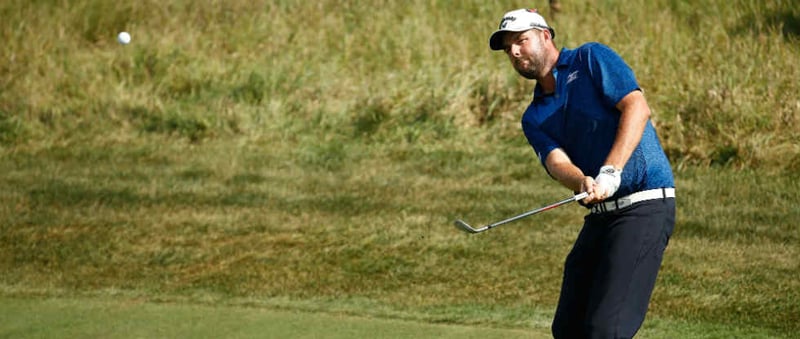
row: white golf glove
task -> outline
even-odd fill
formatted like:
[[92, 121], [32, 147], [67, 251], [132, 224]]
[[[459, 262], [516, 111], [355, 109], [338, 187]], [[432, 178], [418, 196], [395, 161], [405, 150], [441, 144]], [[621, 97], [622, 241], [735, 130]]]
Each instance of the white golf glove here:
[[621, 175], [622, 171], [615, 169], [613, 166], [607, 165], [601, 167], [599, 173], [595, 179], [596, 184], [598, 185], [601, 192], [605, 192], [604, 197], [608, 198], [609, 197], [613, 196], [619, 187], [621, 182]]

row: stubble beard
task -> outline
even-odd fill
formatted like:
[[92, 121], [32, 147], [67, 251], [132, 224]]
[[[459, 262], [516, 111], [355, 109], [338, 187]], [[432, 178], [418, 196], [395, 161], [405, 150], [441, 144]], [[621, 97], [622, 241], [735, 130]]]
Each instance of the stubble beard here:
[[523, 77], [530, 80], [536, 80], [539, 76], [539, 71], [542, 67], [541, 63], [535, 62], [533, 60], [529, 60], [528, 67], [517, 66], [515, 63], [515, 70]]
[[543, 43], [539, 41], [539, 45], [531, 51], [530, 56], [526, 57], [523, 61], [526, 61], [526, 65], [522, 65], [520, 61], [513, 62], [513, 65], [516, 71], [523, 77], [530, 80], [535, 80], [543, 76], [545, 65], [545, 48]]

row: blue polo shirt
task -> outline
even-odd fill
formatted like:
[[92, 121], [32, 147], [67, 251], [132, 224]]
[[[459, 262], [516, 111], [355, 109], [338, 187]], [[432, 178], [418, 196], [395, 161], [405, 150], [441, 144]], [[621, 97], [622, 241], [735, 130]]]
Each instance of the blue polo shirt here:
[[[625, 96], [631, 92], [640, 89], [633, 72], [620, 56], [608, 47], [599, 43], [589, 43], [574, 49], [562, 49], [556, 66], [553, 71], [556, 81], [555, 93], [544, 94], [540, 85], [536, 84], [533, 100], [522, 116], [522, 126], [524, 133], [543, 165], [549, 153], [556, 148], [562, 148], [573, 163], [587, 175], [596, 176], [606, 160], [615, 139], [621, 113], [615, 106]], [[641, 140], [623, 169], [620, 186], [611, 200], [639, 191], [656, 188], [675, 187], [672, 170], [651, 122], [648, 120]]]

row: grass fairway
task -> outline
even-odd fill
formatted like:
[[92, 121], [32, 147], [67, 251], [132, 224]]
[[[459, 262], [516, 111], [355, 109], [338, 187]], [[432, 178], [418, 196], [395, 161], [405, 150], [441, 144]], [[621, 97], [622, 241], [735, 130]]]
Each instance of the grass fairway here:
[[[253, 338], [322, 338], [331, 339], [374, 338], [411, 339], [428, 338], [445, 339], [449, 338], [504, 339], [524, 338], [533, 339], [551, 337], [547, 328], [510, 329], [446, 324], [433, 324], [425, 322], [362, 317], [344, 314], [295, 311], [256, 307], [194, 305], [190, 303], [156, 303], [124, 298], [16, 298], [0, 297], [0, 338]], [[777, 338], [782, 337], [766, 329], [676, 320], [654, 319], [636, 337], [648, 339], [693, 338]]]
[[0, 315], [4, 319], [0, 324], [0, 337], [7, 338], [244, 338], [324, 338], [328, 339], [373, 338], [469, 338], [482, 339], [547, 338], [548, 334], [521, 330], [485, 328], [453, 325], [438, 325], [396, 320], [374, 319], [350, 316], [282, 311], [241, 307], [215, 307], [180, 304], [159, 304], [131, 301], [84, 299], [20, 299], [0, 298]]
[[[0, 214], [0, 325], [5, 336], [86, 337], [213, 335], [249, 336], [282, 331], [287, 335], [372, 337], [382, 329], [398, 329], [387, 336], [444, 337], [453, 334], [546, 335], [558, 297], [563, 262], [578, 232], [585, 210], [574, 204], [471, 237], [451, 226], [456, 217], [480, 226], [566, 197], [570, 193], [547, 176], [521, 133], [518, 118], [531, 99], [533, 84], [518, 77], [503, 54], [488, 51], [487, 40], [507, 5], [481, 0], [446, 1], [232, 0], [223, 1], [153, 0], [119, 3], [103, 0], [46, 1], [0, 0]], [[556, 28], [558, 46], [572, 48], [591, 40], [609, 44], [632, 65], [652, 107], [653, 118], [676, 174], [678, 215], [641, 338], [792, 338], [800, 331], [800, 126], [800, 9], [795, 0], [635, 0], [573, 0], [548, 22]], [[124, 47], [115, 41], [119, 31], [130, 31], [133, 41]]]
[[[157, 148], [148, 143], [57, 148], [32, 153], [20, 150], [2, 161], [2, 231], [0, 235], [0, 290], [5, 297], [22, 296], [81, 298], [86, 295], [113, 299], [116, 294], [134, 294], [140, 300], [163, 301], [179, 310], [215, 311], [191, 305], [256, 305], [238, 312], [262, 313], [267, 308], [412, 321], [422, 329], [428, 323], [510, 328], [546, 334], [559, 285], [560, 269], [583, 213], [575, 204], [480, 235], [468, 236], [450, 225], [457, 215], [478, 222], [538, 205], [563, 194], [542, 176], [514, 179], [514, 154], [498, 155], [499, 147], [464, 149], [452, 144], [417, 152], [400, 147], [350, 146], [362, 157], [328, 174], [312, 169], [297, 173], [292, 152], [266, 155], [255, 151], [263, 146], [244, 146], [226, 141], [198, 145], [165, 144]], [[790, 177], [758, 177], [748, 173], [719, 168], [679, 171], [679, 225], [668, 250], [642, 337], [664, 338], [693, 337], [715, 332], [716, 337], [792, 337], [798, 320], [798, 228], [798, 181]], [[374, 155], [418, 152], [415, 156], [381, 165], [370, 160]], [[447, 177], [429, 170], [431, 160], [453, 168]], [[46, 313], [51, 308], [47, 302], [31, 306], [30, 314]], [[30, 330], [58, 327], [58, 317]], [[727, 188], [735, 185], [750, 199], [742, 200]], [[63, 307], [77, 320], [87, 312]], [[97, 304], [124, 310], [136, 304]], [[474, 166], [459, 170], [462, 161], [475, 162]], [[495, 157], [511, 157], [500, 161], [481, 161]], [[70, 303], [94, 305], [92, 299]], [[403, 176], [405, 172], [426, 173], [418, 176]], [[379, 165], [380, 171], [361, 169]], [[144, 304], [144, 308], [168, 306]], [[90, 323], [106, 324], [103, 318]]]

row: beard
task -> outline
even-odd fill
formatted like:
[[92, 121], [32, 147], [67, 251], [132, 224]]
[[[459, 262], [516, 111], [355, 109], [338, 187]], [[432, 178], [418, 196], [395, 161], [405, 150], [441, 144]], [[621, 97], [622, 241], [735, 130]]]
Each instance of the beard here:
[[530, 80], [535, 80], [537, 77], [537, 73], [533, 70], [531, 69], [527, 69], [515, 68], [518, 73], [519, 74], [523, 77]]
[[527, 65], [521, 65], [520, 62], [515, 62], [514, 65], [515, 70], [523, 77], [530, 80], [534, 80], [538, 78], [543, 67], [543, 64], [537, 60], [528, 60]]
[[512, 58], [511, 61], [514, 68], [522, 77], [530, 80], [534, 80], [540, 77], [544, 76], [545, 62], [546, 59], [544, 41], [538, 40], [534, 46], [530, 46], [526, 53], [521, 58], [517, 59]]

